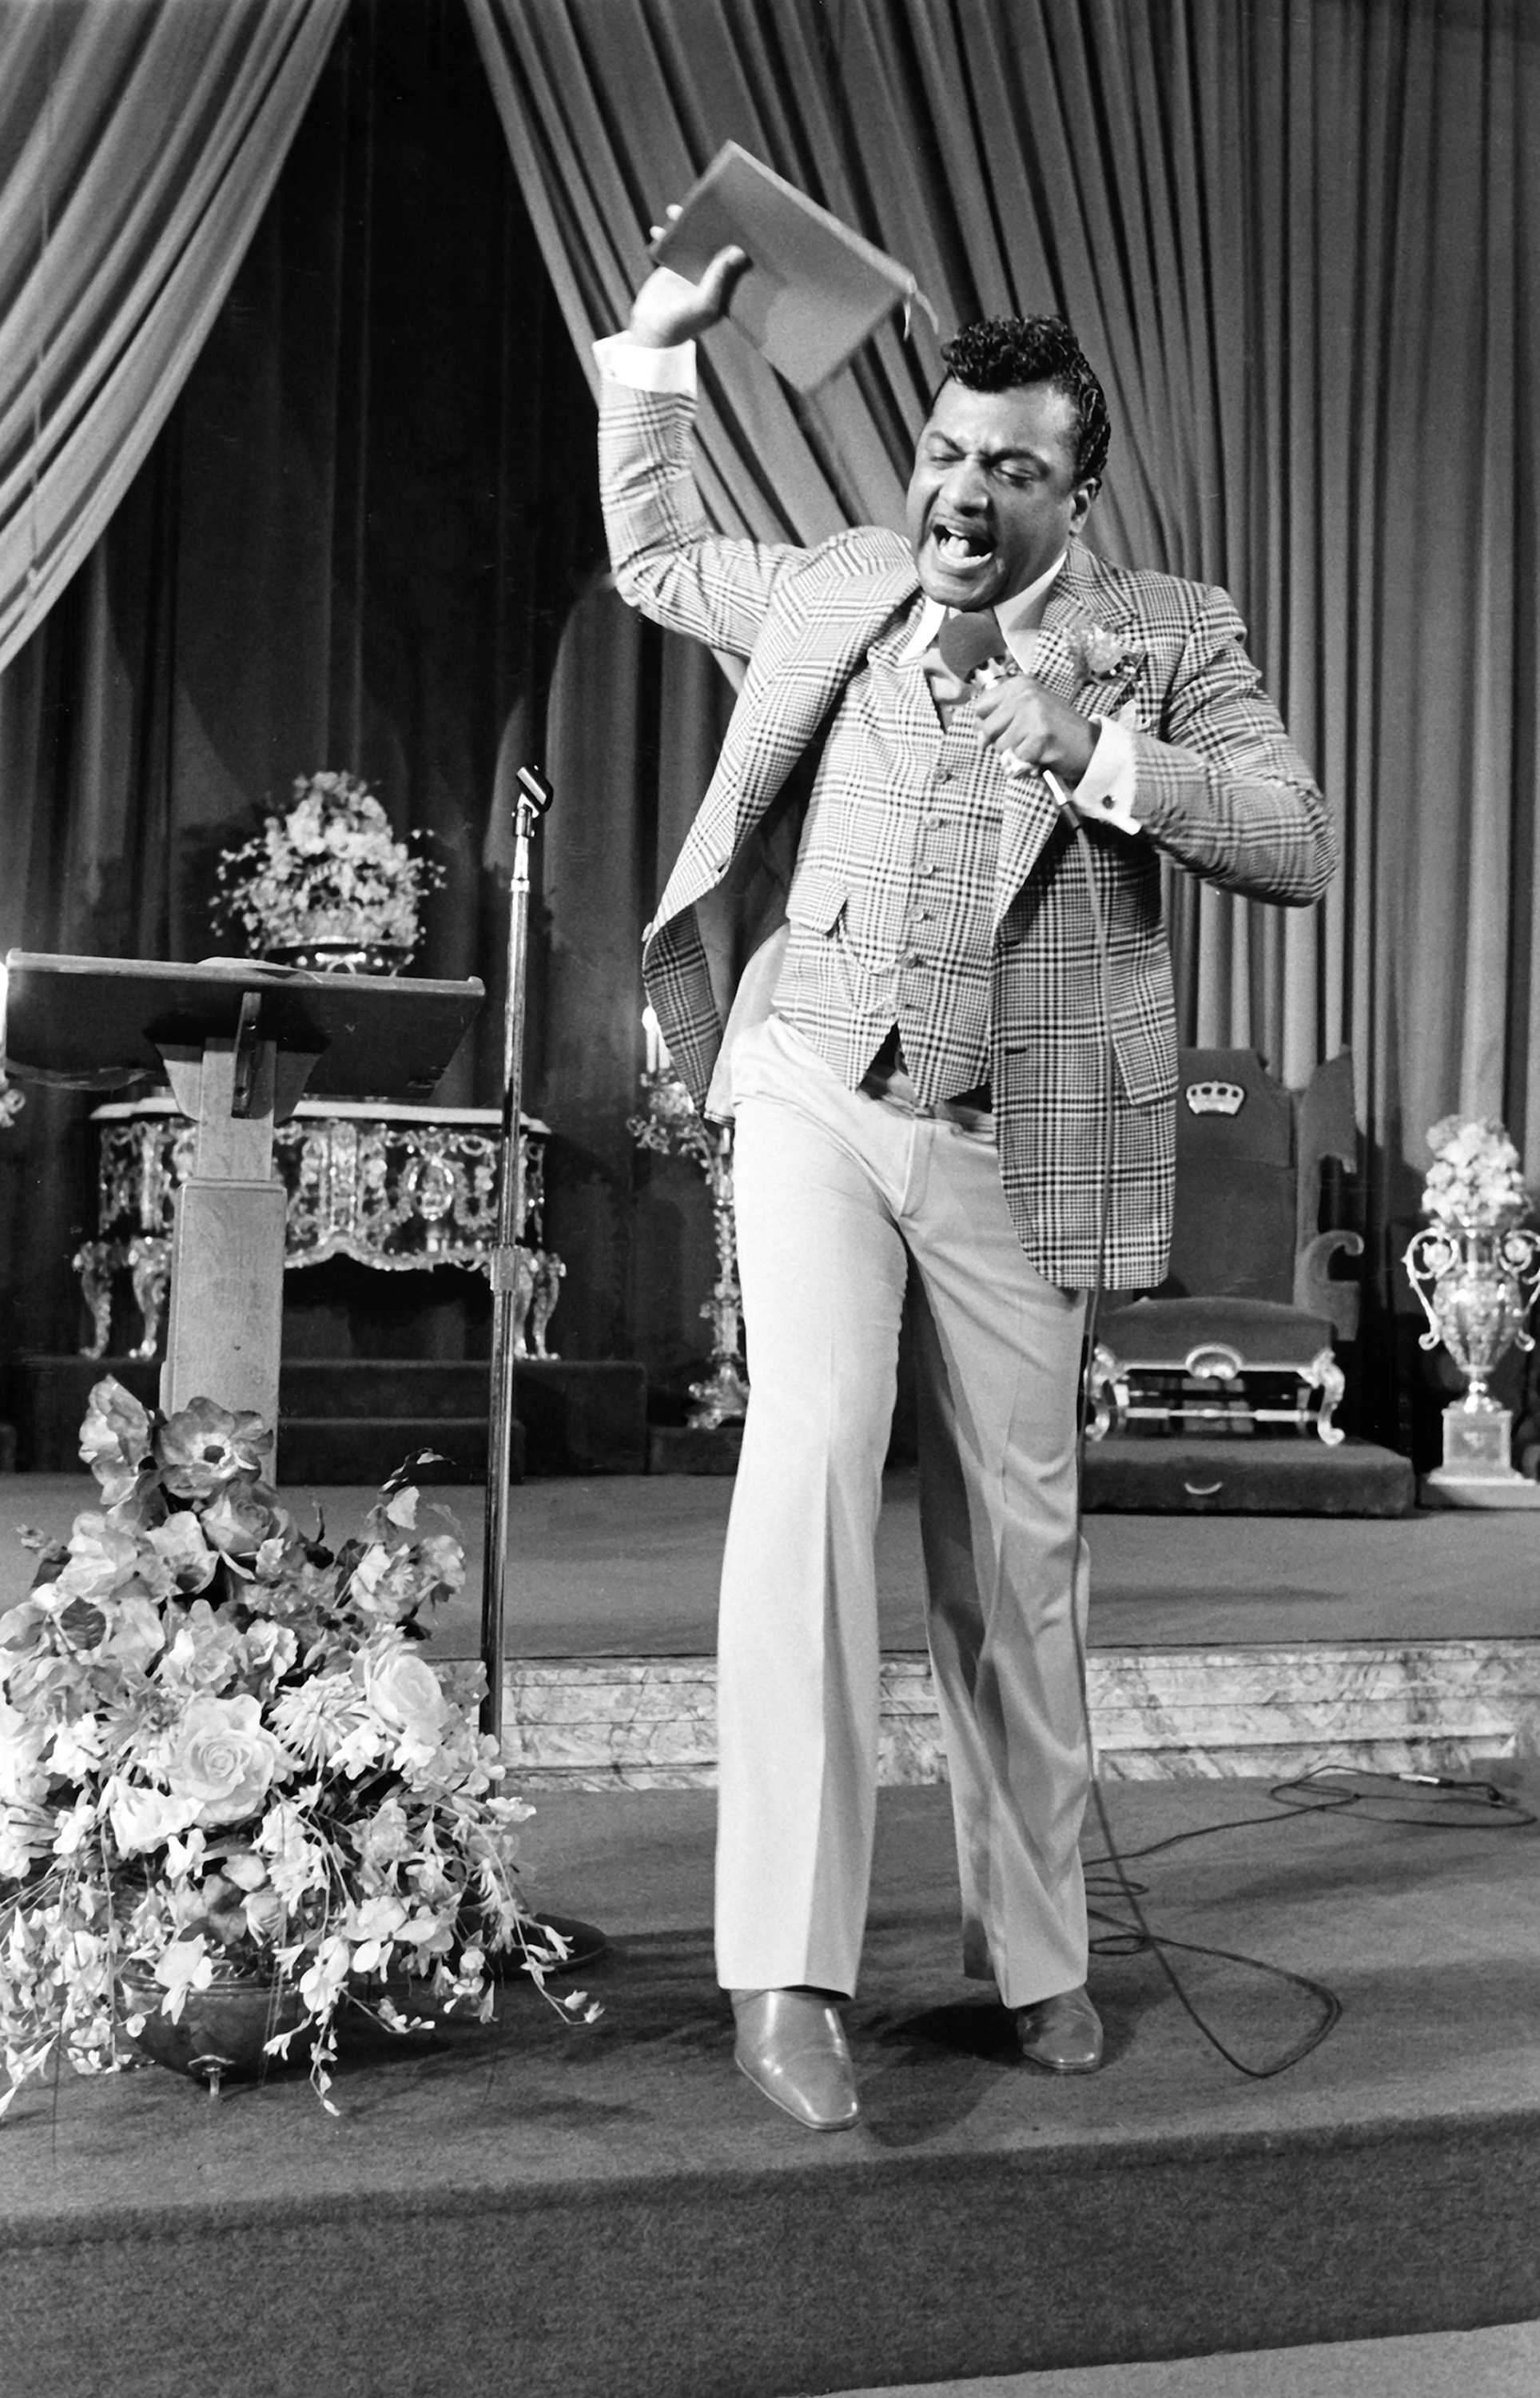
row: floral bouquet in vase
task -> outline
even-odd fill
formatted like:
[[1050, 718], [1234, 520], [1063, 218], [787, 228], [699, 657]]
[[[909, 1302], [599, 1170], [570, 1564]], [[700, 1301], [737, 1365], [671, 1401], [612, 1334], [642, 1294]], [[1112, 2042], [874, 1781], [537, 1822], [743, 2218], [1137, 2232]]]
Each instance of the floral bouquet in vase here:
[[495, 1959], [509, 1956], [538, 1981], [561, 1959], [560, 1938], [521, 1913], [516, 1888], [517, 1831], [532, 1810], [501, 1792], [500, 1753], [422, 1654], [424, 1611], [461, 1586], [464, 1557], [452, 1530], [422, 1529], [421, 1493], [405, 1482], [386, 1486], [361, 1535], [333, 1550], [300, 1530], [261, 1475], [271, 1438], [254, 1415], [234, 1416], [206, 1400], [159, 1420], [109, 1377], [94, 1388], [81, 1439], [102, 1504], [78, 1516], [66, 1547], [44, 1549], [32, 1594], [0, 1621], [0, 2034], [10, 2098], [57, 2056], [84, 2073], [112, 2069], [132, 2050], [203, 2072], [308, 2051], [312, 2079], [328, 2108], [340, 2010], [358, 2007], [391, 2032], [422, 2027], [421, 2008], [489, 2016]]
[[1459, 1231], [1499, 1230], [1517, 1223], [1529, 1212], [1531, 1203], [1517, 1150], [1500, 1121], [1493, 1119], [1463, 1119], [1451, 1114], [1432, 1125], [1426, 1138], [1434, 1161], [1425, 1179], [1423, 1211], [1436, 1223]]
[[365, 782], [343, 772], [324, 772], [295, 779], [295, 803], [285, 815], [270, 815], [250, 841], [221, 855], [217, 870], [216, 922], [240, 927], [254, 952], [284, 963], [326, 970], [395, 972], [408, 962], [420, 936], [422, 902], [444, 879], [444, 869], [395, 838], [384, 809]]
[[1540, 1504], [1540, 1491], [1510, 1463], [1511, 1412], [1491, 1394], [1491, 1377], [1508, 1348], [1533, 1349], [1527, 1320], [1540, 1282], [1540, 1237], [1520, 1222], [1531, 1206], [1518, 1152], [1500, 1121], [1449, 1116], [1433, 1125], [1426, 1138], [1435, 1160], [1426, 1178], [1422, 1206], [1429, 1223], [1413, 1235], [1403, 1256], [1408, 1276], [1428, 1321], [1419, 1344], [1427, 1351], [1442, 1345], [1468, 1385], [1464, 1398], [1444, 1408], [1444, 1462], [1426, 1478], [1433, 1495], [1463, 1504]]

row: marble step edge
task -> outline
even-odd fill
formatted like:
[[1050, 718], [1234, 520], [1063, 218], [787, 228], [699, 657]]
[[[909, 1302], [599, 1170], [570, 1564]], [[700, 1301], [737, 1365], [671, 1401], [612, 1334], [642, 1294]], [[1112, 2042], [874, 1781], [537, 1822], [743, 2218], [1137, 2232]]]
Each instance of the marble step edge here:
[[[1099, 1754], [1165, 1748], [1199, 1748], [1219, 1741], [1232, 1749], [1267, 1748], [1283, 1738], [1332, 1744], [1368, 1737], [1413, 1742], [1426, 1738], [1460, 1739], [1521, 1745], [1540, 1754], [1540, 1715], [1453, 1704], [1439, 1713], [1411, 1708], [1356, 1709], [1345, 1704], [1330, 1711], [1278, 1710], [1266, 1715], [1221, 1707], [1178, 1715], [1163, 1710], [1143, 1717], [1129, 1709], [1110, 1715], [1092, 1709], [1092, 1732]], [[538, 1719], [505, 1718], [502, 1750], [508, 1762], [518, 1766], [621, 1757], [651, 1761], [706, 1762], [716, 1758], [714, 1712], [708, 1707], [639, 1725], [589, 1714]], [[939, 1735], [939, 1715], [914, 1711], [898, 1717], [883, 1712], [879, 1732], [892, 1744]]]
[[[1087, 1687], [1094, 1714], [1107, 1714], [1121, 1704], [1140, 1711], [1298, 1707], [1324, 1710], [1343, 1705], [1447, 1709], [1456, 1693], [1468, 1702], [1485, 1698], [1507, 1709], [1540, 1710], [1540, 1639], [1484, 1643], [1430, 1643], [1350, 1648], [1302, 1656], [1282, 1650], [1260, 1659], [1256, 1651], [1094, 1651], [1088, 1660]], [[588, 1658], [510, 1663], [503, 1673], [507, 1713], [541, 1720], [595, 1718], [660, 1721], [715, 1704], [715, 1661], [705, 1657], [687, 1660]], [[928, 1664], [922, 1656], [889, 1656], [879, 1668], [883, 1713], [931, 1715], [935, 1711]]]
[[[1109, 1717], [1092, 1710], [1092, 1734], [1099, 1758], [1142, 1752], [1192, 1753], [1219, 1745], [1238, 1756], [1309, 1743], [1332, 1749], [1367, 1739], [1408, 1747], [1431, 1741], [1457, 1741], [1480, 1745], [1485, 1754], [1518, 1754], [1523, 1747], [1540, 1754], [1540, 1716], [1529, 1721], [1484, 1708], [1452, 1706], [1440, 1715], [1410, 1709], [1356, 1710], [1345, 1704], [1324, 1715], [1304, 1710], [1262, 1715], [1219, 1707], [1177, 1718], [1163, 1710], [1144, 1718], [1126, 1709]], [[700, 1767], [716, 1763], [715, 1724], [709, 1708], [638, 1726], [592, 1715], [539, 1721], [504, 1719], [503, 1756], [514, 1770], [622, 1762]], [[882, 1717], [879, 1737], [891, 1752], [940, 1742], [939, 1716], [933, 1713]]]
[[[1150, 1749], [1098, 1754], [1098, 1777], [1103, 1784], [1165, 1779], [1287, 1780], [1326, 1767], [1367, 1772], [1433, 1773], [1480, 1778], [1516, 1755], [1513, 1743], [1420, 1738], [1413, 1742], [1372, 1739], [1332, 1743], [1279, 1743], [1265, 1748], [1232, 1749], [1216, 1743], [1199, 1749]], [[716, 1780], [715, 1763], [641, 1763], [613, 1760], [604, 1764], [522, 1766], [508, 1786], [538, 1803], [543, 1792], [712, 1788]], [[944, 1785], [948, 1777], [938, 1740], [933, 1752], [879, 1757], [877, 1781], [882, 1787]]]
[[[1148, 1688], [1195, 1683], [1209, 1686], [1220, 1672], [1228, 1690], [1246, 1683], [1265, 1691], [1276, 1689], [1279, 1677], [1333, 1683], [1346, 1668], [1404, 1683], [1410, 1674], [1436, 1683], [1463, 1668], [1519, 1677], [1540, 1691], [1540, 1637], [1498, 1636], [1473, 1637], [1278, 1645], [1093, 1648], [1087, 1654], [1087, 1682], [1092, 1691], [1132, 1678]], [[709, 1655], [649, 1657], [604, 1652], [574, 1657], [507, 1660], [504, 1670], [509, 1685], [532, 1691], [546, 1685], [715, 1684], [715, 1659]], [[886, 1653], [881, 1662], [882, 1683], [895, 1694], [930, 1681], [930, 1664], [922, 1650]]]
[[[1101, 1769], [1113, 1777], [1203, 1772], [1254, 1775], [1294, 1772], [1325, 1761], [1410, 1771], [1464, 1772], [1470, 1761], [1540, 1753], [1540, 1642], [1518, 1642], [1515, 1660], [1474, 1655], [1471, 1644], [1426, 1644], [1367, 1684], [1279, 1691], [1276, 1680], [1259, 1693], [1228, 1683], [1224, 1657], [1211, 1651], [1204, 1687], [1151, 1688], [1105, 1651], [1091, 1678], [1092, 1726]], [[658, 1673], [629, 1660], [618, 1678], [611, 1660], [548, 1661], [535, 1668], [509, 1667], [505, 1685], [504, 1754], [521, 1783], [587, 1787], [688, 1786], [713, 1780], [715, 1772], [715, 1671], [712, 1660], [671, 1661]], [[945, 1778], [939, 1726], [923, 1658], [886, 1660], [882, 1670], [880, 1778], [886, 1783]]]
[[[1371, 1718], [1381, 1722], [1403, 1718], [1410, 1731], [1432, 1718], [1449, 1728], [1459, 1715], [1471, 1730], [1492, 1728], [1520, 1716], [1540, 1718], [1540, 1689], [1495, 1676], [1475, 1683], [1453, 1677], [1439, 1683], [1410, 1677], [1364, 1689], [1351, 1684], [1307, 1692], [1289, 1688], [1255, 1693], [1217, 1681], [1201, 1692], [1187, 1688], [1175, 1694], [1125, 1681], [1091, 1687], [1091, 1717], [1105, 1738], [1155, 1724], [1187, 1737], [1209, 1730], [1217, 1712], [1239, 1737], [1245, 1728], [1265, 1738], [1281, 1717], [1309, 1720], [1320, 1730]], [[528, 1726], [533, 1734], [557, 1725], [607, 1727], [646, 1737], [667, 1726], [713, 1719], [716, 1703], [715, 1677], [704, 1671], [691, 1681], [616, 1684], [588, 1679], [526, 1685], [511, 1675], [504, 1683], [504, 1713], [512, 1727]], [[893, 1723], [934, 1721], [937, 1707], [928, 1681], [895, 1686], [885, 1677], [878, 1689], [882, 1718]]]

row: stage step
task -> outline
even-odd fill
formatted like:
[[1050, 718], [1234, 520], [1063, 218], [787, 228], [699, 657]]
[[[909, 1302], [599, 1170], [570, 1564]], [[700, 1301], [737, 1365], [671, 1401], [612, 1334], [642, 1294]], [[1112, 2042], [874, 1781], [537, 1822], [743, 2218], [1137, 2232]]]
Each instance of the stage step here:
[[[1210, 1649], [1093, 1649], [1086, 1661], [1098, 1769], [1104, 1781], [1294, 1775], [1324, 1763], [1379, 1771], [1479, 1775], [1498, 1762], [1540, 1754], [1540, 1638]], [[716, 1667], [712, 1659], [515, 1660], [504, 1670], [504, 1754], [526, 1790], [709, 1786], [716, 1778]], [[945, 1781], [944, 1758], [928, 1664], [922, 1656], [887, 1656], [880, 1670], [879, 1782], [888, 1787]]]
[[[452, 1460], [455, 1479], [472, 1483], [486, 1478], [489, 1366], [485, 1360], [286, 1358], [279, 1382], [280, 1476], [285, 1483], [377, 1483], [418, 1449], [436, 1448]], [[646, 1369], [635, 1361], [529, 1360], [518, 1363], [515, 1385], [516, 1430], [522, 1434], [522, 1465], [516, 1449], [516, 1469], [532, 1475], [638, 1474], [648, 1470]], [[25, 1358], [21, 1361], [20, 1461], [23, 1472], [58, 1473], [77, 1467], [79, 1429], [92, 1384], [110, 1373], [148, 1406], [156, 1403], [160, 1367], [156, 1361], [74, 1356]]]

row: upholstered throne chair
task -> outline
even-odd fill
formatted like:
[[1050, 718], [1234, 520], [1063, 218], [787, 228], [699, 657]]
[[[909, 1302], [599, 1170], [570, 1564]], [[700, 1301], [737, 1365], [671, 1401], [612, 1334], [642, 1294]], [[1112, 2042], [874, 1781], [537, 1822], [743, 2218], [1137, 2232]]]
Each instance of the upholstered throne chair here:
[[1103, 1308], [1091, 1364], [1091, 1438], [1114, 1440], [1124, 1435], [1206, 1436], [1291, 1430], [1333, 1447], [1344, 1437], [1333, 1417], [1346, 1391], [1341, 1350], [1356, 1340], [1360, 1299], [1357, 1284], [1332, 1272], [1362, 1253], [1361, 1236], [1337, 1219], [1358, 1159], [1352, 1068], [1347, 1052], [1319, 1067], [1303, 1091], [1286, 1089], [1251, 1049], [1185, 1049], [1180, 1056], [1173, 1241], [1169, 1275], [1157, 1292]]

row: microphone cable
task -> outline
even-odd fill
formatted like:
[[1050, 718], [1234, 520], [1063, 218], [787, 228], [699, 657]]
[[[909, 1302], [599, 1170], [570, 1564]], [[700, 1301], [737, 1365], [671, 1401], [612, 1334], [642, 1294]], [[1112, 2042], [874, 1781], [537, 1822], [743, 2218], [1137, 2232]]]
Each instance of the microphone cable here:
[[[1148, 1887], [1132, 1880], [1114, 1833], [1098, 1768], [1091, 1721], [1085, 1632], [1079, 1607], [1072, 1600], [1071, 1609], [1091, 1803], [1106, 1854], [1084, 1861], [1088, 1896], [1121, 1904], [1132, 1922], [1109, 1913], [1106, 1905], [1087, 1908], [1092, 1919], [1110, 1927], [1090, 1944], [1096, 1956], [1152, 1954], [1177, 2001], [1199, 2032], [1225, 2062], [1249, 2080], [1267, 2080], [1293, 2068], [1323, 2042], [1342, 2017], [1342, 2002], [1328, 1987], [1307, 1976], [1252, 1957], [1161, 1934], [1153, 1929], [1143, 1904]], [[1078, 1577], [1083, 1546], [1084, 1463], [1098, 1323], [1104, 1296], [1111, 1219], [1117, 1060], [1114, 1042], [1110, 956], [1101, 896], [1096, 884], [1090, 839], [1078, 812], [1051, 771], [1041, 770], [1076, 842], [1086, 885], [1096, 952], [1103, 1030], [1103, 1098], [1095, 1277], [1088, 1300], [1084, 1335], [1084, 1361], [1078, 1395], [1075, 1555]], [[1318, 2020], [1285, 2052], [1262, 2065], [1249, 2062], [1224, 2040], [1197, 2006], [1172, 1960], [1172, 1951], [1240, 1965], [1302, 1991], [1318, 2009]], [[1098, 1867], [1110, 1868], [1109, 1878], [1098, 1885], [1092, 1879]], [[1173, 1842], [1162, 1841], [1134, 1854], [1144, 1855]]]

